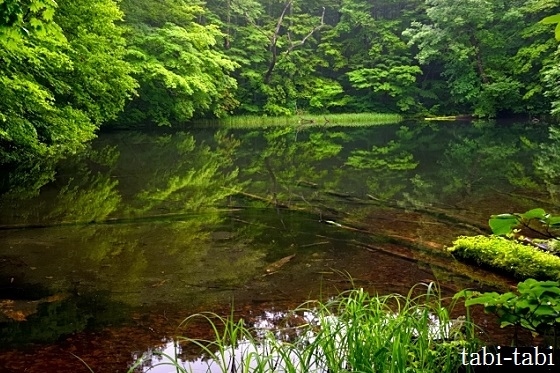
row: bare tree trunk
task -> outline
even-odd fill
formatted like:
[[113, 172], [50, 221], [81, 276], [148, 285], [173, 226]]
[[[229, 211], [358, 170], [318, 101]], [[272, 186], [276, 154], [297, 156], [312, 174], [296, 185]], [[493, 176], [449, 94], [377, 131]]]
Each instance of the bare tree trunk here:
[[475, 49], [475, 55], [477, 68], [483, 83], [488, 85], [489, 81], [488, 77], [485, 71], [482, 55], [480, 51], [480, 44], [474, 35], [473, 36], [472, 34], [470, 39], [471, 43]]
[[281, 27], [287, 10], [290, 8], [293, 1], [290, 0], [285, 6], [279, 18], [274, 32], [270, 39], [270, 49], [272, 56], [268, 69], [265, 75], [264, 81], [268, 84], [277, 61], [277, 43]]
[[[285, 16], [287, 10], [291, 8], [292, 1], [289, 1], [286, 5], [283, 11], [278, 20], [277, 26], [274, 33], [271, 38], [271, 44], [270, 49], [272, 54], [272, 58], [265, 76], [264, 82], [268, 84], [278, 59], [277, 42], [279, 35], [280, 29]], [[303, 45], [307, 40], [311, 36], [324, 25], [325, 7], [323, 7], [320, 24], [312, 29], [304, 38], [298, 41], [292, 41], [289, 30], [287, 34], [290, 45], [285, 53], [287, 55], [295, 48]]]

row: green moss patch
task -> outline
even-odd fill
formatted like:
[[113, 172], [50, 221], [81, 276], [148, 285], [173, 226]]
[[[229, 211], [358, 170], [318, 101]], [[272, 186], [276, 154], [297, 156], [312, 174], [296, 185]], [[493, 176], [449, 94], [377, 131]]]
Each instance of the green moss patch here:
[[502, 237], [492, 236], [483, 236], [482, 235], [469, 237], [463, 235], [453, 242], [453, 246], [447, 249], [454, 255], [460, 258], [478, 263], [485, 266], [502, 270], [519, 278], [551, 279], [556, 280], [560, 280], [560, 257], [549, 253], [544, 252], [534, 247], [515, 242]]

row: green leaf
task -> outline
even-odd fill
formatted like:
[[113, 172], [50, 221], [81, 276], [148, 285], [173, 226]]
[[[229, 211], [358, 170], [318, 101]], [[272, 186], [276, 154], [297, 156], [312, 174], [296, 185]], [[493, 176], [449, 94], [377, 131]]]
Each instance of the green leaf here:
[[555, 14], [557, 15], [554, 15], [546, 17], [540, 21], [541, 23], [545, 24], [549, 24], [560, 23], [560, 14]]
[[547, 222], [550, 226], [559, 225], [560, 225], [560, 216], [550, 216], [547, 221]]
[[555, 30], [555, 37], [559, 42], [560, 40], [560, 14], [556, 14], [545, 18], [540, 21], [541, 23], [546, 24], [557, 24]]
[[465, 301], [465, 305], [468, 306], [480, 304], [485, 305], [495, 304], [500, 295], [498, 293], [494, 292], [488, 292], [486, 293], [480, 295], [480, 296], [469, 299]]
[[510, 233], [514, 227], [515, 227], [519, 224], [519, 220], [515, 215], [509, 214], [503, 214], [499, 215], [492, 216], [488, 223], [494, 235], [505, 235]]
[[537, 218], [538, 219], [545, 219], [547, 214], [546, 213], [544, 209], [540, 208], [536, 208], [528, 211], [520, 215], [523, 218], [528, 220]]

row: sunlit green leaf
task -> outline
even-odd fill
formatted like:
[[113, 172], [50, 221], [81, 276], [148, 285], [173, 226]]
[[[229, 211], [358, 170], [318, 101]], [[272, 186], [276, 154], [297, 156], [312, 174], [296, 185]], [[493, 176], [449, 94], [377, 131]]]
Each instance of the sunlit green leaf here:
[[513, 215], [509, 214], [500, 215], [494, 216], [490, 219], [489, 219], [488, 223], [494, 234], [499, 235], [505, 235], [511, 233], [512, 229], [516, 227], [519, 223], [518, 218]]
[[551, 24], [560, 23], [560, 14], [555, 14], [557, 15], [554, 15], [546, 17], [540, 21], [541, 23], [546, 24]]
[[543, 219], [546, 217], [546, 213], [544, 209], [540, 208], [536, 208], [528, 211], [520, 215], [523, 218], [528, 220], [533, 219]]

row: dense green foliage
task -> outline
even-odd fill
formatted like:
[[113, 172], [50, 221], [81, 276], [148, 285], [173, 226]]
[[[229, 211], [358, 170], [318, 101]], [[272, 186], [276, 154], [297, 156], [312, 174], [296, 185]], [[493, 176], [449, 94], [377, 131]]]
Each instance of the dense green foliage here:
[[449, 248], [450, 252], [459, 257], [489, 267], [502, 270], [519, 278], [551, 279], [556, 280], [560, 279], [560, 258], [555, 255], [541, 251], [531, 245], [523, 244], [502, 237], [490, 236], [478, 236], [468, 237], [464, 236], [459, 238], [453, 242], [453, 246]]
[[53, 1], [31, 1], [15, 6], [20, 2], [2, 2], [1, 17], [10, 21], [0, 26], [0, 144], [0, 164], [21, 161], [29, 157], [54, 155], [61, 150], [74, 151], [85, 141], [94, 137], [94, 131], [104, 122], [115, 117], [121, 110], [135, 83], [129, 75], [130, 67], [123, 59], [125, 42], [115, 24], [123, 15], [113, 0], [77, 1], [59, 0], [58, 5]]
[[494, 292], [488, 292], [484, 293], [465, 291], [457, 294], [466, 297], [465, 305], [470, 306], [480, 304], [484, 306], [486, 312], [495, 314], [499, 317], [501, 328], [509, 325], [520, 326], [534, 333], [543, 335], [551, 330], [558, 330], [560, 326], [560, 283], [557, 281], [538, 281], [534, 279], [528, 279], [523, 282], [520, 282], [517, 287], [517, 293], [509, 292], [501, 294]]
[[0, 164], [12, 164], [27, 159], [75, 151], [106, 122], [114, 126], [163, 125], [182, 124], [194, 118], [222, 117], [233, 114], [288, 115], [358, 112], [391, 112], [409, 115], [472, 114], [487, 117], [516, 114], [533, 117], [560, 111], [560, 54], [554, 35], [558, 35], [560, 5], [551, 0], [463, 0], [451, 2], [440, 0], [384, 0], [373, 3], [365, 0], [210, 0], [206, 2], [181, 0], [77, 0], [30, 0], [25, 2], [0, 0]]
[[236, 88], [236, 81], [229, 74], [237, 65], [214, 47], [221, 33], [215, 25], [203, 25], [196, 21], [206, 13], [203, 7], [195, 2], [171, 0], [161, 1], [152, 0], [148, 1], [124, 0], [122, 5], [126, 15], [126, 35], [129, 47], [127, 57], [134, 69], [133, 75], [139, 83], [138, 96], [129, 103], [119, 121], [134, 125], [147, 122], [159, 125], [169, 125], [173, 123], [182, 123], [197, 115], [208, 113], [218, 116], [228, 112], [235, 102], [230, 92]]
[[517, 234], [521, 229], [525, 229], [542, 237], [553, 239], [560, 237], [560, 233], [558, 230], [560, 227], [560, 216], [549, 214], [544, 209], [536, 208], [523, 213], [493, 215], [489, 221], [489, 224], [494, 234], [499, 235], [506, 235]]

